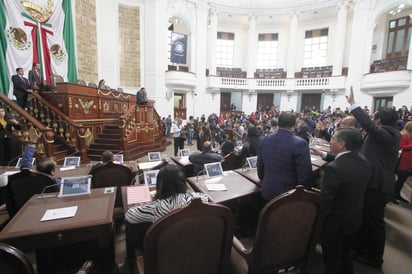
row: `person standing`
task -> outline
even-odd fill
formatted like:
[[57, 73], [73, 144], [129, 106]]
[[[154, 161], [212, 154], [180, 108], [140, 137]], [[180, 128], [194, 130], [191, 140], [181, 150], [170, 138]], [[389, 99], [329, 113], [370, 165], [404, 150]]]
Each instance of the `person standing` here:
[[170, 137], [170, 133], [172, 125], [172, 121], [170, 113], [166, 119], [166, 136], [169, 137]]
[[262, 183], [262, 189], [261, 194], [264, 200], [268, 201], [280, 194], [284, 193], [298, 185], [303, 185], [308, 188], [312, 186], [312, 168], [310, 156], [309, 146], [307, 142], [301, 138], [293, 134], [297, 117], [292, 113], [283, 113], [279, 115], [278, 124], [279, 128], [277, 132], [267, 136], [262, 139], [260, 145], [258, 154], [257, 167], [258, 176]]
[[148, 100], [146, 91], [144, 87], [143, 87], [137, 92], [136, 97], [136, 105], [143, 105], [147, 104], [147, 100]]
[[21, 68], [17, 68], [16, 71], [17, 74], [12, 76], [11, 81], [12, 79], [13, 87], [13, 95], [16, 97], [17, 103], [22, 109], [26, 109], [27, 106], [28, 92], [32, 92], [29, 80], [28, 79], [24, 77], [24, 70]]
[[360, 152], [366, 159], [372, 170], [372, 175], [368, 182], [364, 203], [363, 221], [362, 226], [356, 236], [353, 247], [356, 254], [354, 259], [360, 263], [365, 264], [380, 269], [383, 262], [383, 256], [385, 244], [385, 233], [384, 210], [387, 203], [392, 197], [394, 190], [395, 172], [398, 161], [398, 157], [401, 135], [397, 127], [398, 114], [394, 109], [382, 110], [375, 113], [372, 121], [369, 116], [359, 105], [355, 103], [353, 91], [351, 86], [349, 96], [346, 96], [348, 102], [351, 106], [351, 112], [366, 133]]
[[192, 142], [194, 134], [194, 126], [193, 121], [194, 117], [192, 116], [190, 116], [189, 119], [186, 124], [186, 127], [188, 131], [187, 134], [187, 142], [189, 146], [192, 146], [193, 144]]
[[339, 128], [331, 138], [330, 145], [331, 152], [336, 154], [335, 160], [329, 163], [325, 168], [321, 191], [321, 197], [326, 201], [328, 212], [320, 234], [322, 250], [326, 274], [350, 274], [354, 273], [352, 261], [350, 254], [351, 242], [354, 234], [361, 226], [362, 222], [363, 204], [363, 200], [368, 181], [371, 175], [371, 171], [365, 159], [358, 154], [362, 144], [362, 137], [358, 129], [350, 128]]
[[6, 109], [0, 105], [0, 165], [4, 166], [8, 165], [13, 154], [14, 144], [14, 140], [12, 132], [12, 128], [19, 130], [23, 129], [16, 119], [12, 118], [13, 119], [7, 119], [6, 114]]
[[173, 132], [174, 136], [174, 156], [177, 156], [178, 150], [179, 149], [183, 149], [184, 147], [184, 141], [182, 129], [182, 120], [178, 118], [173, 122], [172, 127]]
[[28, 76], [28, 77], [30, 84], [33, 89], [37, 89], [40, 91], [50, 91], [51, 89], [51, 87], [47, 85], [45, 81], [43, 79], [41, 72], [41, 68], [39, 63], [33, 63], [33, 69], [29, 71]]
[[402, 133], [402, 138], [400, 144], [400, 148], [402, 151], [396, 173], [397, 173], [397, 180], [395, 183], [395, 198], [396, 198], [402, 201], [406, 201], [399, 195], [408, 176], [412, 176], [412, 121], [408, 121], [404, 127]]

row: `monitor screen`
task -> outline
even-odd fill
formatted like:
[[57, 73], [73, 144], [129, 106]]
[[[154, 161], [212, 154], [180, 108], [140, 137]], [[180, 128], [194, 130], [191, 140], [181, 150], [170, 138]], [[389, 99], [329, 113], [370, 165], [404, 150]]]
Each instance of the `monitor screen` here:
[[254, 157], [250, 157], [246, 158], [249, 168], [256, 168], [257, 166], [257, 156], [252, 156]]
[[63, 166], [65, 167], [68, 166], [79, 166], [80, 164], [80, 157], [65, 157]]
[[113, 162], [119, 164], [123, 164], [124, 160], [123, 158], [123, 154], [113, 154]]
[[207, 177], [210, 178], [214, 177], [223, 176], [223, 172], [220, 161], [215, 163], [213, 163], [205, 164], [204, 167], [206, 171]]
[[156, 185], [157, 181], [157, 176], [159, 172], [159, 170], [146, 170], [148, 171], [144, 171], [144, 181], [146, 185]]
[[76, 195], [89, 194], [90, 193], [91, 185], [91, 176], [78, 176], [74, 177], [63, 177], [61, 180], [59, 197], [70, 196]]
[[161, 157], [160, 152], [150, 152], [149, 151], [148, 156], [149, 161], [160, 161], [161, 159]]
[[180, 156], [184, 157], [185, 156], [189, 156], [190, 154], [190, 150], [188, 149], [183, 149], [181, 150], [180, 151]]
[[[15, 168], [20, 168], [21, 166], [21, 162], [22, 158], [19, 158], [16, 164]], [[35, 162], [35, 158], [32, 158], [32, 162], [31, 165], [34, 166]]]

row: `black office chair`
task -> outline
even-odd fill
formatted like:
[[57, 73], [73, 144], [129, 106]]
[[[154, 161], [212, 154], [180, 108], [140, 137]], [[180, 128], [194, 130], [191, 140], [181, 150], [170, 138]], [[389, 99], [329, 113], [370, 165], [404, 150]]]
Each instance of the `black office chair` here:
[[57, 185], [54, 187], [46, 188], [46, 186], [50, 186], [55, 185], [55, 181], [47, 175], [39, 172], [33, 171], [24, 168], [21, 172], [8, 176], [8, 183], [5, 190], [6, 200], [6, 204], [10, 219], [12, 218], [24, 204], [28, 200], [35, 194], [39, 194], [43, 191], [48, 192], [56, 192], [58, 188]]

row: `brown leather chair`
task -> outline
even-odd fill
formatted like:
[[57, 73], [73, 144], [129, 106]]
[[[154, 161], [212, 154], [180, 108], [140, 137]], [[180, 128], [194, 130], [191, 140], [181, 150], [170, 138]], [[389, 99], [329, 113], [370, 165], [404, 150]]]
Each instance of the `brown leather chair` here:
[[56, 74], [52, 74], [54, 75], [51, 75], [52, 86], [55, 87], [56, 87], [56, 83], [62, 83], [64, 82], [64, 78], [61, 76]]
[[308, 273], [308, 267], [314, 253], [316, 244], [325, 212], [323, 201], [318, 193], [304, 189], [301, 185], [296, 188], [271, 200], [261, 211], [256, 234], [254, 238], [244, 239], [240, 240], [234, 237], [231, 261], [233, 269], [236, 274], [246, 273], [250, 274], [273, 273]]
[[87, 86], [86, 81], [81, 79], [78, 79], [77, 82], [77, 84], [85, 86]]
[[[2, 274], [35, 274], [32, 264], [25, 254], [16, 248], [4, 243], [0, 243], [0, 268]], [[93, 265], [93, 261], [87, 260], [78, 271], [69, 271], [71, 270], [60, 272], [63, 273], [71, 273], [84, 274], [89, 273], [92, 269]]]
[[221, 163], [222, 169], [224, 171], [237, 169], [242, 167], [241, 162], [241, 158], [237, 155], [232, 152], [232, 153], [227, 154], [223, 159]]
[[24, 253], [14, 247], [4, 243], [0, 243], [0, 268], [2, 274], [13, 274], [17, 273], [22, 274], [35, 274], [33, 267], [31, 263]]
[[194, 199], [190, 205], [184, 208], [176, 210], [162, 218], [152, 225], [147, 232], [144, 241], [144, 258], [138, 257], [138, 265], [139, 273], [154, 274], [218, 274], [229, 273], [230, 267], [229, 263], [231, 246], [233, 235], [234, 218], [230, 209], [224, 206], [215, 204], [204, 204], [198, 199]]
[[125, 186], [130, 185], [133, 179], [133, 175], [130, 168], [120, 164], [116, 164], [112, 162], [109, 162], [105, 164], [95, 168], [89, 173], [92, 175], [92, 182], [91, 187], [94, 188], [112, 187], [115, 186], [117, 187], [116, 196], [115, 207], [122, 207], [121, 186]]
[[6, 204], [10, 219], [12, 218], [24, 204], [28, 200], [35, 194], [39, 194], [43, 192], [56, 192], [58, 189], [58, 187], [53, 179], [47, 175], [39, 172], [33, 171], [24, 168], [21, 172], [8, 176], [8, 183], [5, 190], [6, 198]]

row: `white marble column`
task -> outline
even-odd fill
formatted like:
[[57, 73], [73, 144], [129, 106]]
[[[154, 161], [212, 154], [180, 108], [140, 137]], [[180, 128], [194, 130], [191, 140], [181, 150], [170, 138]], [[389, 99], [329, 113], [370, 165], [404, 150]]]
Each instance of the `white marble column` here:
[[337, 25], [336, 31], [335, 44], [332, 62], [333, 68], [333, 76], [341, 75], [342, 73], [343, 55], [344, 51], [347, 17], [348, 4], [345, 0], [345, 2], [339, 4], [337, 8], [338, 8]]
[[216, 75], [216, 49], [217, 31], [218, 17], [217, 19], [218, 11], [214, 9], [210, 9], [209, 12], [208, 32], [209, 36], [208, 43], [208, 61], [209, 75]]
[[371, 59], [372, 47], [374, 31], [376, 29], [377, 25], [376, 23], [372, 23], [368, 26], [365, 38], [365, 48], [363, 66], [363, 74], [366, 74], [370, 72]]
[[[408, 54], [407, 66], [407, 70], [411, 70], [412, 68], [412, 54]], [[410, 38], [409, 49], [409, 53], [412, 53], [412, 35]]]
[[247, 77], [250, 78], [254, 78], [254, 72], [256, 71], [257, 49], [257, 44], [256, 25], [256, 21], [257, 19], [255, 15], [251, 15], [250, 17], [249, 15], [248, 38], [248, 46], [247, 67]]
[[296, 12], [290, 16], [289, 43], [288, 42], [287, 68], [287, 78], [294, 78], [295, 68], [296, 40], [297, 31], [298, 27], [298, 20], [299, 14]]

